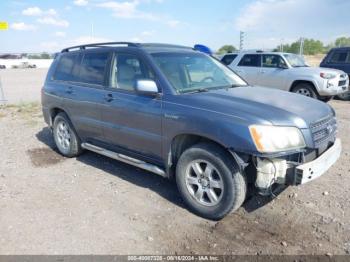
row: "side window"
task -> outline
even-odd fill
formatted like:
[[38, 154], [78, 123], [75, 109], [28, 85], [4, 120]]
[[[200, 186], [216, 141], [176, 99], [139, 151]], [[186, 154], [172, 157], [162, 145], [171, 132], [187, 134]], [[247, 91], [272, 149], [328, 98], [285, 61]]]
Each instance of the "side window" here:
[[256, 67], [260, 67], [261, 65], [261, 55], [257, 54], [245, 54], [239, 63], [238, 66]]
[[147, 65], [143, 63], [143, 61], [135, 55], [129, 54], [116, 54], [114, 60], [112, 64], [112, 70], [110, 82], [111, 87], [124, 90], [133, 91], [135, 87], [136, 81], [139, 79], [150, 79], [154, 80], [154, 75]]
[[78, 57], [78, 54], [66, 54], [62, 56], [61, 56], [59, 60], [54, 74], [53, 77], [54, 80], [67, 81], [76, 81], [77, 76], [76, 74], [76, 70], [77, 66], [76, 65]]
[[221, 61], [226, 65], [230, 65], [234, 60], [237, 56], [237, 54], [229, 54], [231, 55], [226, 55], [223, 57]]
[[282, 66], [282, 65], [285, 66], [286, 64], [282, 57], [278, 55], [263, 55], [262, 58], [262, 65], [263, 67], [272, 68], [278, 68]]
[[337, 51], [333, 53], [330, 59], [330, 63], [346, 63], [348, 60], [348, 63], [350, 58], [348, 58], [349, 54], [349, 52], [343, 51]]
[[105, 72], [107, 66], [109, 55], [109, 53], [105, 52], [96, 52], [92, 53], [85, 53], [82, 60], [80, 67], [78, 81], [84, 83], [100, 85], [103, 85], [104, 82]]

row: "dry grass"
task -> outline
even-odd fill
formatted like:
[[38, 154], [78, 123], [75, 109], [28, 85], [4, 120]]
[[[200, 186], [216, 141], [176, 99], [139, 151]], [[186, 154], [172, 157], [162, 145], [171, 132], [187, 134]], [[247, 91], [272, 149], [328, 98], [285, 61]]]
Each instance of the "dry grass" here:
[[14, 118], [19, 118], [25, 120], [26, 124], [30, 125], [31, 126], [36, 125], [38, 122], [42, 117], [41, 108], [40, 103], [36, 102], [31, 102], [29, 103], [24, 103], [14, 104], [2, 105], [0, 108], [0, 119], [6, 117], [6, 116], [10, 116]]
[[317, 67], [319, 66], [322, 60], [325, 56], [325, 54], [320, 54], [316, 55], [306, 55], [304, 56], [306, 61], [310, 66]]

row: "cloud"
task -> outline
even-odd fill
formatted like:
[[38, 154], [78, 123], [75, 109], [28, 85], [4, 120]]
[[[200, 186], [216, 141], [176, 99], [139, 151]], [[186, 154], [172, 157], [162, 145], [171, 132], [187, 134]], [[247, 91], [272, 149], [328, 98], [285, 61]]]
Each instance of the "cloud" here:
[[56, 26], [61, 27], [67, 27], [69, 26], [69, 22], [67, 20], [59, 19], [61, 18], [46, 17], [42, 17], [44, 18], [39, 18], [38, 17], [37, 22], [43, 24]]
[[159, 18], [153, 14], [151, 13], [140, 11], [138, 8], [140, 1], [136, 0], [131, 1], [119, 2], [113, 1], [109, 1], [98, 4], [96, 5], [99, 7], [108, 9], [112, 10], [113, 14], [113, 16], [120, 18], [131, 19], [139, 19], [154, 20], [158, 20]]
[[80, 36], [69, 43], [68, 46], [82, 45], [84, 44], [95, 43], [110, 42], [114, 41], [108, 38], [100, 37], [84, 36]]
[[176, 26], [180, 25], [181, 22], [177, 20], [170, 20], [166, 22], [167, 25], [173, 28], [178, 27]]
[[62, 38], [66, 36], [66, 32], [58, 31], [54, 33], [54, 36]]
[[141, 36], [145, 37], [149, 37], [154, 35], [155, 34], [155, 30], [151, 30], [149, 31], [143, 31], [141, 34]]
[[333, 0], [310, 0], [306, 1], [302, 0], [255, 0], [242, 8], [234, 21], [234, 29], [245, 31], [248, 37], [255, 38], [256, 42], [261, 38], [266, 40], [268, 46], [268, 40], [271, 36], [276, 39], [292, 39], [296, 40], [300, 37], [316, 38], [327, 42], [334, 35], [348, 33], [350, 32], [348, 25], [350, 23], [350, 19], [347, 13], [350, 8], [350, 1]]
[[24, 9], [22, 12], [23, 15], [28, 16], [40, 16], [44, 15], [53, 16], [57, 15], [57, 13], [55, 9], [49, 9], [45, 11], [38, 7], [31, 7]]
[[73, 4], [79, 6], [84, 6], [88, 5], [88, 1], [86, 0], [77, 0], [73, 1]]
[[52, 41], [48, 42], [42, 42], [41, 41], [40, 46], [42, 49], [43, 50], [47, 52], [56, 52], [61, 51], [59, 50], [63, 48], [61, 46], [58, 42]]
[[30, 24], [26, 24], [23, 22], [17, 22], [19, 23], [15, 23], [11, 24], [11, 28], [14, 30], [23, 31], [31, 31], [36, 30], [36, 27], [35, 26]]

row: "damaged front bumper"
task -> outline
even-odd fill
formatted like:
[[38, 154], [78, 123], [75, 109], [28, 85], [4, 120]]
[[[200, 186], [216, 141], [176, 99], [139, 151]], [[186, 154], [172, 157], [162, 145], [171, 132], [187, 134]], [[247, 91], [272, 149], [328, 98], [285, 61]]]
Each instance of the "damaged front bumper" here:
[[322, 154], [322, 155], [316, 159], [312, 161], [295, 167], [295, 179], [294, 184], [297, 185], [304, 184], [313, 180], [323, 175], [339, 158], [341, 154], [342, 148], [340, 139], [336, 139], [335, 144]]
[[285, 159], [273, 158], [264, 158], [258, 157], [256, 163], [257, 176], [256, 177], [255, 185], [261, 194], [266, 195], [271, 193], [271, 188], [273, 184], [290, 185], [300, 185], [311, 181], [323, 175], [339, 158], [341, 154], [342, 148], [340, 139], [336, 139], [333, 145], [329, 148], [317, 158], [312, 161], [300, 164], [301, 163], [291, 162]]

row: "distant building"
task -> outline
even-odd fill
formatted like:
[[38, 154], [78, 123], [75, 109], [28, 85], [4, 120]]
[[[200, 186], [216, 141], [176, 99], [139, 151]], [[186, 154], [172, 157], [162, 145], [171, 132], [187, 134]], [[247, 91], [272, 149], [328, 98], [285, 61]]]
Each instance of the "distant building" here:
[[0, 54], [0, 59], [21, 59], [25, 56], [24, 55], [20, 54]]

